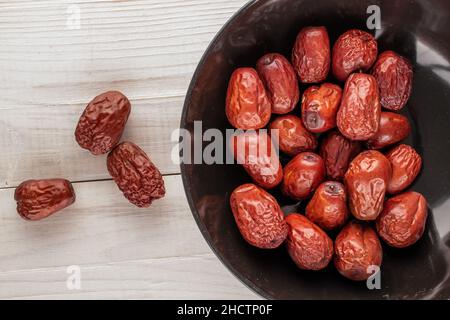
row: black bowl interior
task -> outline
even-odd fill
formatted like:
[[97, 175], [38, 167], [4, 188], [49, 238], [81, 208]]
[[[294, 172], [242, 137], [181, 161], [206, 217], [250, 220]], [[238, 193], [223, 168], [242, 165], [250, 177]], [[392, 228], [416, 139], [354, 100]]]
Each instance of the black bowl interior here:
[[[381, 271], [382, 290], [368, 290], [365, 283], [352, 282], [340, 276], [332, 266], [321, 272], [300, 271], [290, 259], [284, 247], [271, 251], [259, 250], [248, 245], [239, 234], [228, 204], [229, 195], [235, 187], [251, 180], [239, 165], [181, 165], [186, 194], [194, 216], [205, 238], [222, 262], [244, 283], [264, 297], [279, 299], [403, 299], [450, 298], [450, 251], [450, 83], [450, 2], [446, 0], [398, 0], [384, 1], [368, 0], [262, 0], [249, 3], [226, 24], [209, 47], [197, 69], [188, 93], [183, 113], [181, 127], [193, 132], [194, 121], [203, 121], [203, 131], [213, 127], [223, 130], [231, 127], [227, 121], [224, 110], [227, 83], [234, 69], [243, 66], [254, 66], [258, 58], [267, 52], [279, 52], [289, 57], [297, 33], [303, 26], [326, 25], [332, 44], [343, 31], [353, 28], [366, 29], [367, 7], [376, 3], [381, 9], [382, 29], [373, 32], [378, 40], [380, 52], [391, 49], [409, 58], [413, 64], [415, 72], [413, 94], [404, 113], [410, 118], [414, 131], [406, 142], [416, 148], [424, 158], [424, 169], [411, 189], [421, 192], [429, 202], [430, 216], [424, 237], [410, 249], [397, 250], [384, 246], [384, 259]], [[275, 192], [286, 213], [302, 211], [303, 205], [285, 199]], [[300, 113], [298, 106], [294, 113]]]

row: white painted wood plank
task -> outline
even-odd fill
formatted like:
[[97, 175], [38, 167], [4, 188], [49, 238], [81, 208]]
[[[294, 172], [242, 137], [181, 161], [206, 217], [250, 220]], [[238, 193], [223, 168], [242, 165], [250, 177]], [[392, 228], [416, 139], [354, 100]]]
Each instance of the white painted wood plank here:
[[[10, 107], [59, 105], [85, 103], [100, 91], [105, 91], [119, 84], [125, 88], [131, 98], [184, 95], [193, 71], [199, 59], [214, 35], [234, 12], [244, 4], [245, 0], [214, 1], [204, 0], [183, 0], [169, 1], [159, 0], [137, 1], [44, 1], [30, 1], [21, 2], [5, 1], [0, 11], [0, 75], [2, 103], [1, 108]], [[71, 4], [80, 8], [80, 29], [70, 30], [66, 24], [70, 16], [67, 11]]]
[[35, 223], [22, 220], [15, 211], [14, 189], [5, 189], [0, 191], [0, 201], [2, 208], [0, 215], [0, 271], [6, 271], [61, 266], [107, 263], [150, 258], [158, 258], [204, 254], [210, 252], [197, 227], [191, 214], [184, 194], [180, 176], [165, 176], [167, 196], [163, 199], [155, 202], [150, 209], [140, 209], [128, 203], [113, 181], [75, 183], [74, 187], [77, 197], [75, 204], [63, 211], [47, 219]]
[[[72, 181], [87, 181], [110, 178], [106, 166], [106, 156], [94, 156], [88, 151], [81, 148], [75, 140], [74, 133], [77, 122], [85, 106], [80, 104], [72, 106], [46, 107], [35, 108], [29, 107], [21, 109], [23, 113], [13, 109], [0, 110], [0, 167], [0, 187], [13, 187], [30, 178], [42, 178], [63, 177]], [[169, 174], [178, 173], [180, 169], [171, 159], [171, 151], [175, 144], [171, 142], [171, 133], [179, 126], [180, 108], [183, 98], [165, 98], [134, 100], [132, 104], [132, 111], [124, 133], [123, 140], [129, 140], [133, 141], [146, 151], [152, 160], [160, 169], [163, 174]]]
[[[77, 203], [60, 214], [38, 223], [25, 222], [16, 215], [12, 187], [29, 178], [65, 177], [73, 181], [86, 181], [109, 178], [105, 166], [105, 157], [94, 157], [77, 146], [73, 136], [77, 120], [85, 105], [97, 94], [112, 89], [123, 91], [132, 101], [134, 109], [123, 137], [141, 145], [166, 175], [180, 171], [170, 160], [170, 133], [178, 126], [185, 93], [195, 67], [209, 42], [224, 23], [246, 0], [213, 1], [200, 0], [68, 1], [0, 0], [0, 94], [2, 101], [0, 112], [0, 187], [11, 187], [0, 191], [0, 298], [184, 298], [257, 298], [227, 271], [212, 253], [201, 236], [188, 208], [179, 176], [165, 176], [168, 194], [164, 200], [157, 201], [151, 209], [136, 209], [124, 199], [112, 181], [76, 183]], [[68, 291], [65, 286], [67, 266], [75, 264], [82, 268], [83, 286], [82, 291]], [[80, 29], [68, 29], [69, 7], [75, 4], [81, 11]]]
[[[234, 12], [247, 1], [243, 0], [218, 1], [198, 0], [94, 1], [0, 1], [0, 96], [2, 100], [0, 107], [0, 187], [17, 186], [21, 181], [31, 178], [62, 176], [74, 181], [86, 181], [108, 178], [102, 157], [94, 158], [79, 148], [74, 141], [73, 132], [79, 116], [87, 103], [97, 94], [113, 89], [123, 91], [133, 103], [133, 112], [127, 127], [125, 136], [144, 148], [164, 174], [179, 173], [179, 167], [173, 164], [170, 158], [170, 133], [179, 126], [184, 97], [194, 70], [201, 56], [215, 34]], [[66, 24], [71, 15], [67, 11], [72, 4], [80, 9], [80, 29], [71, 30]]]
[[13, 272], [0, 272], [0, 299], [188, 299], [259, 299], [261, 298], [245, 287], [226, 270], [212, 253], [196, 256], [172, 258], [152, 259], [141, 261], [131, 261], [101, 265], [93, 265], [81, 266], [81, 290], [69, 290], [66, 284], [68, 276], [67, 269], [63, 267]]
[[[26, 222], [17, 215], [13, 198], [14, 189], [0, 190], [0, 202], [2, 206], [0, 213], [0, 298], [200, 298], [256, 298], [254, 294], [231, 275], [212, 253], [201, 235], [189, 210], [183, 190], [180, 175], [165, 177], [167, 197], [155, 202], [150, 209], [140, 209], [133, 206], [122, 196], [112, 181], [78, 183], [74, 185], [77, 195], [76, 203], [60, 213], [40, 222]], [[70, 291], [66, 289], [67, 269], [71, 265], [80, 265], [82, 273], [82, 291]]]

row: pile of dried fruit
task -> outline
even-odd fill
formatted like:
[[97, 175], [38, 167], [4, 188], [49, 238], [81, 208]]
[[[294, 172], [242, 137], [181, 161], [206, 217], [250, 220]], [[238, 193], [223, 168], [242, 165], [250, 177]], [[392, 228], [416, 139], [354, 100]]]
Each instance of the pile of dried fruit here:
[[[326, 267], [334, 256], [334, 266], [345, 277], [358, 281], [367, 279], [382, 262], [382, 248], [379, 237], [392, 247], [403, 248], [418, 242], [424, 232], [428, 212], [425, 198], [417, 192], [404, 192], [418, 176], [422, 165], [421, 156], [410, 146], [399, 143], [410, 134], [411, 128], [407, 117], [393, 112], [405, 107], [411, 93], [413, 73], [409, 61], [390, 50], [378, 55], [377, 40], [370, 34], [360, 30], [350, 30], [340, 36], [331, 51], [326, 27], [309, 27], [301, 30], [294, 45], [291, 64], [283, 55], [275, 53], [265, 55], [256, 63], [256, 68], [239, 68], [232, 74], [227, 92], [226, 116], [235, 128], [249, 131], [234, 136], [231, 145], [235, 155], [255, 183], [240, 186], [232, 192], [230, 203], [238, 228], [246, 241], [256, 247], [266, 249], [276, 248], [285, 242], [290, 255], [299, 268], [306, 270], [319, 270]], [[300, 201], [310, 199], [304, 215], [292, 213], [285, 217], [276, 199], [265, 190], [278, 187], [286, 197]], [[279, 150], [293, 159], [283, 168], [274, 147], [274, 141], [278, 142]], [[302, 84], [315, 84], [304, 91], [301, 101], [301, 113], [295, 110], [300, 98], [298, 78]], [[320, 83], [327, 79], [330, 68], [337, 82], [345, 82], [344, 88], [332, 83]], [[277, 129], [277, 137], [269, 136], [262, 128]], [[341, 230], [333, 241], [327, 232]], [[257, 156], [249, 156], [249, 150], [258, 150]], [[245, 145], [244, 149], [238, 151], [238, 144]], [[386, 200], [386, 195], [393, 196]]]
[[[131, 111], [131, 105], [128, 99], [122, 93], [115, 91], [109, 91], [98, 96], [88, 104], [79, 121], [75, 133], [76, 140], [81, 147], [88, 150], [94, 155], [101, 155], [109, 152], [107, 159], [107, 167], [110, 174], [127, 199], [133, 204], [139, 207], [149, 207], [154, 200], [164, 197], [165, 193], [164, 181], [160, 172], [145, 153], [145, 152], [132, 142], [123, 142], [119, 144], [121, 138]], [[69, 206], [75, 202], [75, 193], [70, 181], [63, 179], [45, 179], [43, 180], [29, 180], [20, 184], [15, 192], [15, 199], [17, 203], [17, 210], [20, 216], [27, 220], [41, 220]]]

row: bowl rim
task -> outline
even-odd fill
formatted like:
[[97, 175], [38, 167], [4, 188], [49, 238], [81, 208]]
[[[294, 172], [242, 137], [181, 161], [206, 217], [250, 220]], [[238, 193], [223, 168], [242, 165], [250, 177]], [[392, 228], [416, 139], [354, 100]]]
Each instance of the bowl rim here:
[[[180, 168], [183, 186], [190, 209], [196, 223], [208, 245], [218, 259], [233, 275], [236, 278], [249, 289], [264, 299], [274, 299], [270, 295], [259, 287], [252, 281], [248, 278], [244, 276], [233, 267], [231, 263], [224, 258], [216, 249], [210, 236], [207, 228], [202, 221], [199, 213], [196, 207], [191, 194], [190, 182], [187, 176], [186, 168], [186, 164], [181, 163]], [[212, 41], [210, 42], [202, 56], [191, 79], [185, 98], [181, 115], [180, 126], [181, 129], [185, 128], [186, 120], [188, 109], [191, 103], [192, 94], [202, 68], [205, 62], [210, 55], [212, 49], [218, 42], [224, 31], [245, 11], [259, 2], [259, 0], [250, 0], [229, 18], [226, 22], [215, 35]]]

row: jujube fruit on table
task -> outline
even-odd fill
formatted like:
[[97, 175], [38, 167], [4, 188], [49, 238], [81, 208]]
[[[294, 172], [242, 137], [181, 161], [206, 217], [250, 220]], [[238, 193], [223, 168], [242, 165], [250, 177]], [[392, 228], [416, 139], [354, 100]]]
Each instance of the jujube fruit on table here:
[[75, 133], [76, 140], [81, 147], [88, 150], [95, 155], [105, 154], [111, 151], [114, 146], [119, 142], [131, 111], [131, 105], [128, 99], [122, 93], [115, 91], [109, 91], [94, 98], [85, 109], [79, 120]]
[[74, 190], [71, 183], [67, 180], [63, 179], [44, 179], [42, 180], [28, 180], [20, 184], [15, 191], [14, 198], [17, 203], [17, 211], [22, 218], [34, 221], [41, 220], [69, 206], [74, 203], [76, 198]]
[[135, 144], [131, 142], [122, 142], [111, 151], [107, 158], [107, 169], [119, 188], [130, 202], [138, 207], [149, 207], [154, 200], [160, 199], [165, 196], [165, 188], [164, 181], [160, 172], [156, 166], [151, 161], [145, 152]]

